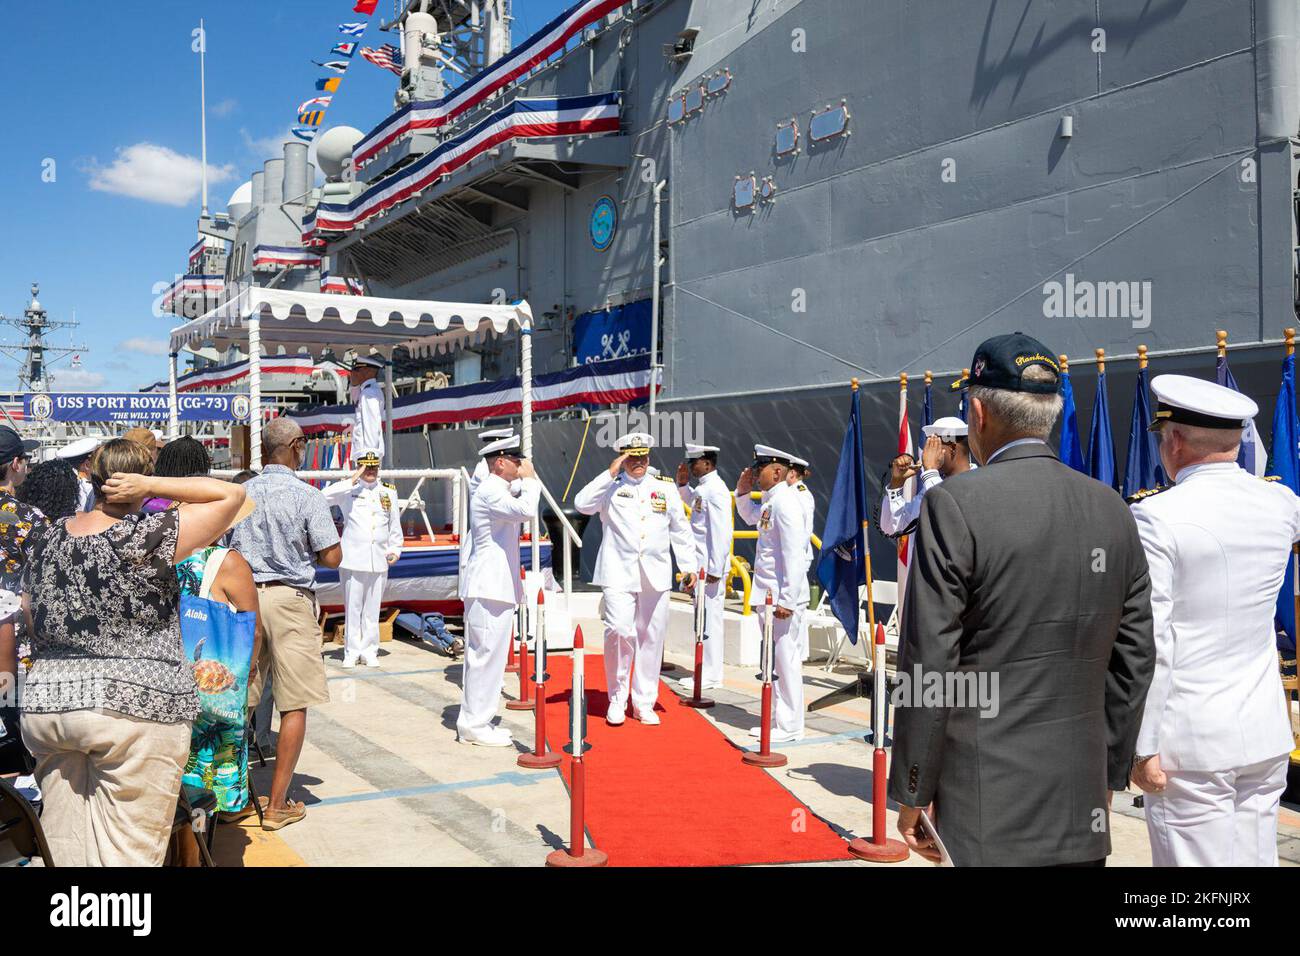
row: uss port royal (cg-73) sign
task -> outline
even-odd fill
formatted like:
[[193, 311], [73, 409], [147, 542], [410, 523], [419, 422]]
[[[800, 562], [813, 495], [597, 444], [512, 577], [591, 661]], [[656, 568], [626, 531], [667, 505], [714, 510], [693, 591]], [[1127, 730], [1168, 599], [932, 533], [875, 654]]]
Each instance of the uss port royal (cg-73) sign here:
[[[164, 394], [122, 393], [27, 393], [24, 398], [24, 416], [26, 421], [106, 422], [166, 421], [169, 413], [168, 396]], [[244, 421], [248, 419], [251, 407], [248, 394], [181, 394], [177, 396], [179, 419], [183, 421]]]

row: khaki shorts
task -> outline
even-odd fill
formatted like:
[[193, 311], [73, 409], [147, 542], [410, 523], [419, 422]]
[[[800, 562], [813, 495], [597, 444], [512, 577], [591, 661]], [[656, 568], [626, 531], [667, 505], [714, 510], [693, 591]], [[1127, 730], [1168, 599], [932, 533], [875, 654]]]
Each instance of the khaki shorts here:
[[279, 584], [258, 585], [259, 608], [264, 640], [256, 674], [249, 684], [249, 707], [257, 705], [268, 671], [272, 681], [272, 698], [279, 713], [303, 709], [330, 701], [322, 652], [322, 635], [318, 619], [318, 605], [312, 591]]

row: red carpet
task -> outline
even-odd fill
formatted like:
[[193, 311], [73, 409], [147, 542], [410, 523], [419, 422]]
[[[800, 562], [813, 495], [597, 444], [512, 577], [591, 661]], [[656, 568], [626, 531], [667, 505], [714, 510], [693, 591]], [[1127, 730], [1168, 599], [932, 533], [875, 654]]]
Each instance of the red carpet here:
[[[607, 696], [602, 656], [588, 653], [584, 660], [589, 711], [588, 728], [586, 826], [593, 844], [609, 855], [610, 866], [713, 866], [850, 859], [844, 841], [765, 770], [741, 763], [741, 753], [701, 714], [686, 707], [661, 681], [656, 709], [663, 723], [646, 727], [630, 715], [622, 726], [606, 725]], [[549, 748], [559, 752], [568, 741], [568, 698], [572, 677], [572, 658], [556, 654], [548, 657], [547, 732]], [[560, 768], [570, 783], [568, 755]]]

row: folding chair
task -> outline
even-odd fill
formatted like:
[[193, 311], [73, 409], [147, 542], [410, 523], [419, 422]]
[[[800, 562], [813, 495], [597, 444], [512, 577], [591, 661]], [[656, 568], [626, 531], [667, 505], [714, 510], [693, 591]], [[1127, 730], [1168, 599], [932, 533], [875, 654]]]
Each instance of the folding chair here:
[[36, 811], [32, 804], [7, 781], [0, 777], [0, 867], [14, 867], [24, 865], [35, 857], [39, 857], [47, 868], [55, 866]]
[[[816, 609], [810, 612], [809, 626], [832, 628], [836, 630], [837, 636], [824, 668], [829, 673], [837, 663], [848, 635], [830, 609], [825, 592]], [[897, 647], [897, 625], [896, 610], [898, 595], [896, 582], [872, 580], [872, 596], [876, 605], [892, 605], [894, 609], [886, 623], [886, 644], [890, 644], [891, 634], [894, 639], [892, 643]], [[862, 585], [859, 589], [859, 609], [858, 634], [859, 640], [873, 640], [874, 636], [869, 633], [869, 624], [865, 606], [867, 598], [867, 587]]]
[[204, 819], [203, 832], [195, 834], [203, 866], [210, 868], [215, 867], [211, 854], [211, 848], [217, 820], [217, 801], [214, 793], [203, 788], [182, 784], [172, 830], [173, 836], [183, 831], [192, 831], [196, 812], [202, 812]]

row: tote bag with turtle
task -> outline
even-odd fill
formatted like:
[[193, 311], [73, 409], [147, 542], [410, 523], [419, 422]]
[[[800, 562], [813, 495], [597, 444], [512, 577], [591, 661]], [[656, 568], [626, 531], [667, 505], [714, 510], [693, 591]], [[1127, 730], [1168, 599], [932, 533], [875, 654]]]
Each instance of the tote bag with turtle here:
[[202, 552], [202, 579], [197, 595], [184, 592], [192, 590], [192, 580], [187, 582], [185, 563], [178, 567], [183, 582], [180, 603], [181, 633], [185, 652], [193, 667], [201, 711], [193, 723], [190, 754], [185, 767], [183, 782], [214, 791], [219, 811], [232, 812], [242, 809], [248, 801], [246, 710], [249, 677], [255, 634], [256, 613], [235, 611], [231, 606], [207, 597], [229, 549], [214, 547]]

